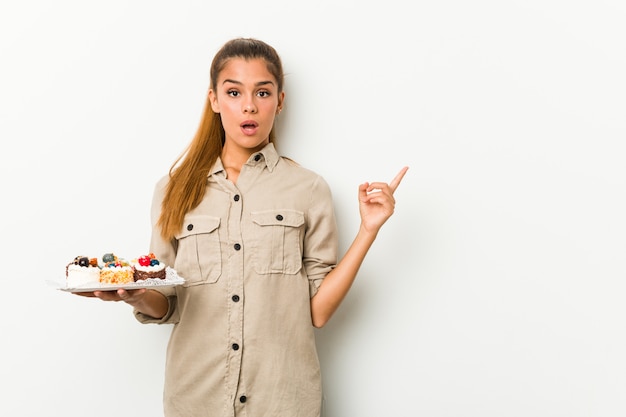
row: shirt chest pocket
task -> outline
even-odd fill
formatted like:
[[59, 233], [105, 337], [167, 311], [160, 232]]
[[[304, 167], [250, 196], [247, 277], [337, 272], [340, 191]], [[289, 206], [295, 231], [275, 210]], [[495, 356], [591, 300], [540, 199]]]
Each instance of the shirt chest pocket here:
[[220, 218], [203, 215], [191, 215], [185, 217], [180, 233], [175, 237], [178, 241], [178, 248], [174, 267], [186, 281], [184, 286], [189, 286], [217, 282], [221, 274], [221, 251], [219, 235]]
[[300, 211], [275, 209], [274, 210], [250, 213], [253, 224], [254, 236], [252, 248], [252, 259], [256, 273], [263, 274], [279, 273], [286, 274], [297, 274], [302, 268], [302, 239], [304, 231], [304, 214]]

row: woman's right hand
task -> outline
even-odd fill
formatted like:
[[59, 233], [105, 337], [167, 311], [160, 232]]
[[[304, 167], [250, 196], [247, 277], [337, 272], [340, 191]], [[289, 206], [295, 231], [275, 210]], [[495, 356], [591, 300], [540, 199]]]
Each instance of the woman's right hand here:
[[164, 317], [169, 308], [169, 301], [163, 294], [153, 289], [140, 288], [132, 290], [118, 289], [115, 291], [98, 291], [73, 293], [80, 296], [98, 298], [104, 301], [113, 301], [117, 302], [122, 301], [130, 305], [140, 312], [144, 314], [158, 319]]

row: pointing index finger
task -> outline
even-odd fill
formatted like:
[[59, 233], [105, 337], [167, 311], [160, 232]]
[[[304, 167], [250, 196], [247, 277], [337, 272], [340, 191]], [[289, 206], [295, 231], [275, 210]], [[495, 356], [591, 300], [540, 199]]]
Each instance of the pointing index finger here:
[[408, 169], [408, 166], [404, 166], [400, 171], [389, 184], [390, 190], [391, 188], [392, 194], [396, 190], [404, 176]]

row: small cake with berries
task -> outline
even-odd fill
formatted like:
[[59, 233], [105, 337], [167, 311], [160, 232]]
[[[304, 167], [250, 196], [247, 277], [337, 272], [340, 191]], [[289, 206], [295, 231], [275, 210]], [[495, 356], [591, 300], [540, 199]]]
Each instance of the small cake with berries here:
[[97, 258], [90, 258], [83, 256], [77, 256], [73, 261], [66, 265], [66, 284], [68, 288], [75, 288], [97, 284], [99, 283], [101, 269], [99, 267]]
[[134, 282], [133, 269], [128, 261], [119, 258], [112, 253], [105, 253], [102, 258], [102, 268], [100, 272], [99, 282], [107, 284], [126, 284]]
[[141, 256], [131, 262], [134, 272], [134, 280], [137, 281], [153, 278], [160, 279], [166, 279], [166, 265], [158, 260], [154, 254], [150, 253], [151, 254]]

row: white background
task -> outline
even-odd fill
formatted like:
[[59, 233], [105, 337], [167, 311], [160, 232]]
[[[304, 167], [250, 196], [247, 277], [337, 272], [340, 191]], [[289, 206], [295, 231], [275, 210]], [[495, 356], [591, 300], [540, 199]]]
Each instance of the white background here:
[[82, 298], [47, 287], [46, 280], [62, 277], [65, 264], [76, 255], [100, 256], [108, 251], [132, 258], [147, 251], [152, 187], [192, 138], [205, 102], [210, 61], [219, 47], [233, 36], [253, 36], [269, 42], [281, 53], [286, 71], [286, 109], [280, 117], [278, 150], [325, 177], [334, 191], [343, 252], [358, 228], [357, 187], [362, 181], [390, 180], [404, 164], [411, 168], [397, 192], [397, 209], [374, 245], [348, 298], [330, 323], [317, 333], [325, 387], [325, 417], [624, 416], [626, 411], [625, 215], [626, 7], [622, 1], [356, 1], [113, 1], [59, 1], [3, 2], [0, 11], [0, 171], [2, 197], [0, 227], [4, 255], [0, 371], [2, 416], [160, 416], [164, 355], [170, 327], [137, 324], [129, 306]]

